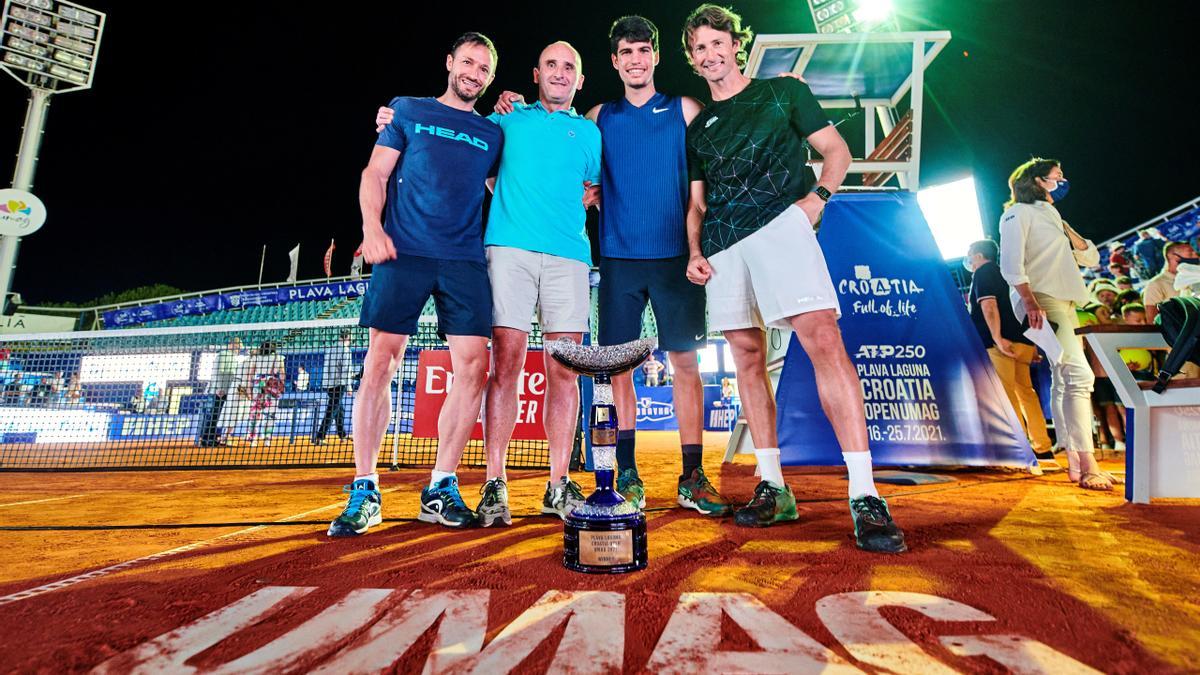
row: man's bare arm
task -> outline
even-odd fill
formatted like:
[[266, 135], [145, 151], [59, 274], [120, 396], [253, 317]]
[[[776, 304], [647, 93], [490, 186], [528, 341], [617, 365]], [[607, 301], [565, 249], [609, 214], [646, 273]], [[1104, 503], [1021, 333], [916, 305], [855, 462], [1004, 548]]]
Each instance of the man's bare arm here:
[[363, 243], [363, 254], [366, 262], [372, 264], [394, 259], [396, 252], [390, 237], [383, 230], [382, 213], [386, 200], [387, 184], [400, 156], [400, 151], [386, 146], [375, 145], [368, 166], [363, 170], [360, 185], [360, 209], [362, 214], [364, 238]]
[[703, 104], [694, 98], [685, 96], [681, 98], [681, 104], [683, 116], [685, 121], [685, 125], [690, 125], [691, 123], [703, 108]]
[[1001, 335], [1001, 323], [997, 298], [993, 297], [979, 298], [979, 305], [992, 338], [998, 350], [1003, 354], [1012, 358], [1017, 358], [1011, 350], [1011, 342]]
[[810, 144], [823, 158], [821, 178], [817, 183], [832, 192], [836, 192], [841, 187], [851, 163], [851, 153], [845, 141], [837, 130], [831, 124], [811, 134], [807, 138]]
[[686, 217], [687, 225], [687, 234], [690, 254], [686, 275], [689, 280], [700, 285], [704, 285], [712, 274], [712, 269], [702, 252], [701, 241], [701, 235], [704, 217], [707, 208], [705, 195], [706, 183], [702, 180], [697, 180], [690, 183], [688, 204]]
[[[843, 182], [851, 162], [851, 153], [843, 138], [831, 124], [807, 136], [809, 144], [823, 157], [823, 166], [818, 184], [832, 193], [838, 190]], [[796, 203], [804, 212], [813, 226], [819, 222], [826, 203], [816, 193], [811, 192], [801, 198]]]

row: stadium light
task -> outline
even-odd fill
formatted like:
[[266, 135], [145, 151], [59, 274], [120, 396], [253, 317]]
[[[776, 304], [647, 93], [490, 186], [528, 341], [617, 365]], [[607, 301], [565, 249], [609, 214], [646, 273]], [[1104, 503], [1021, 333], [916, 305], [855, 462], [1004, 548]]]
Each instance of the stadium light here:
[[849, 33], [878, 32], [898, 29], [892, 0], [807, 0], [818, 33]]
[[962, 258], [970, 244], [983, 238], [983, 229], [975, 183], [972, 176], [949, 183], [919, 190], [917, 194], [917, 200], [944, 259]]
[[857, 0], [858, 7], [854, 12], [854, 17], [861, 25], [874, 25], [883, 23], [893, 16], [893, 6], [891, 0]]
[[[106, 14], [63, 0], [6, 0], [0, 19], [0, 69], [31, 90], [12, 186], [13, 190], [31, 191], [50, 95], [91, 88], [94, 76], [96, 60], [106, 18]], [[9, 297], [20, 237], [16, 235], [0, 235], [0, 312], [4, 309]]]

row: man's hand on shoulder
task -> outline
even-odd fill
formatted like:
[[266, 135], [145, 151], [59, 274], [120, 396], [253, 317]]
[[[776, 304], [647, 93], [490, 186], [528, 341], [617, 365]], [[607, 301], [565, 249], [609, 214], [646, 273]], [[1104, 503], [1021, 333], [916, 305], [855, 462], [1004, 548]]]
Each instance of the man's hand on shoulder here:
[[501, 115], [505, 115], [511, 113], [515, 108], [515, 104], [525, 104], [525, 99], [521, 94], [507, 90], [501, 93], [494, 108], [494, 112]]
[[802, 76], [800, 74], [788, 71], [789, 72], [785, 72], [779, 73], [776, 77], [788, 78], [797, 80], [803, 83], [807, 83], [806, 79]]
[[386, 127], [392, 123], [395, 111], [389, 107], [383, 106], [378, 109], [376, 119], [376, 129], [377, 133], [382, 132]]
[[583, 203], [585, 210], [594, 206], [599, 206], [601, 202], [601, 190], [600, 185], [593, 184], [591, 181], [583, 181], [584, 190], [583, 199]]

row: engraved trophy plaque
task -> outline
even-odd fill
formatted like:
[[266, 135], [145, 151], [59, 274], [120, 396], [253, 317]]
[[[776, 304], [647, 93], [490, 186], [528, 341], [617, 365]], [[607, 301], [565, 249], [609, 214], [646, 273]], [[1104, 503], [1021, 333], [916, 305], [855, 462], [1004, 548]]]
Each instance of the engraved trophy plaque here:
[[632, 369], [645, 360], [655, 347], [655, 339], [644, 339], [607, 347], [580, 345], [567, 339], [546, 343], [545, 350], [557, 361], [577, 373], [592, 377], [595, 385], [593, 402], [589, 414], [596, 488], [583, 505], [573, 510], [565, 520], [563, 565], [572, 571], [601, 574], [625, 573], [644, 569], [648, 564], [645, 516], [636, 505], [624, 499], [614, 488], [618, 428], [617, 415], [612, 396], [611, 377]]

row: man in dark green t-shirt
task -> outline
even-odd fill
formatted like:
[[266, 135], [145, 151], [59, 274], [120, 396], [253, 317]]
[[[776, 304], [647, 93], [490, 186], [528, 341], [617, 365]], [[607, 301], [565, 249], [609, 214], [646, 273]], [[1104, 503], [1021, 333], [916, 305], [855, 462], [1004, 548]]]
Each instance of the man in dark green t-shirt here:
[[[722, 330], [736, 362], [739, 388], [762, 479], [748, 505], [735, 512], [738, 525], [761, 526], [796, 519], [795, 498], [783, 480], [776, 431], [775, 408], [766, 372], [764, 330], [768, 326], [795, 331], [814, 367], [821, 402], [841, 447], [849, 471], [850, 505], [857, 545], [864, 550], [887, 552], [906, 551], [904, 537], [874, 486], [860, 382], [843, 344], [837, 321], [841, 309], [813, 228], [831, 194], [839, 188], [850, 163], [850, 150], [830, 123], [806, 83], [788, 79], [752, 80], [741, 73], [751, 32], [741, 26], [741, 18], [726, 8], [706, 3], [693, 12], [684, 24], [683, 45], [690, 63], [708, 83], [713, 100], [688, 126], [687, 140], [690, 192], [687, 218], [690, 254], [687, 278], [706, 287], [710, 329]], [[809, 184], [802, 145], [805, 139], [824, 159], [822, 177], [815, 189]]]

